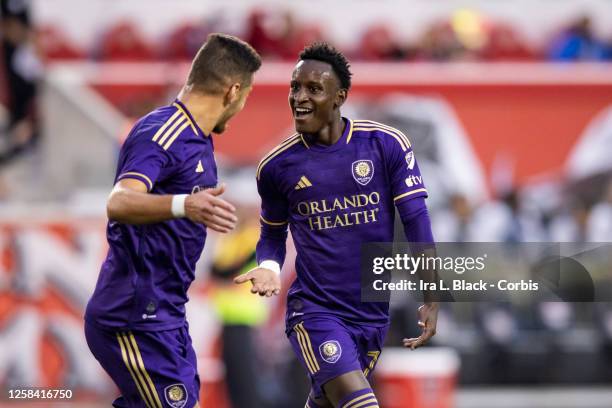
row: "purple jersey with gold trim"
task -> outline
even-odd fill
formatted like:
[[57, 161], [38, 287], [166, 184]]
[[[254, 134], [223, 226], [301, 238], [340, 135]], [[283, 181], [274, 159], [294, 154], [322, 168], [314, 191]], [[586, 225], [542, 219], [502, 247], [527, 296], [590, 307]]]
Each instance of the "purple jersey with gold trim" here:
[[300, 133], [290, 137], [269, 153], [261, 162], [257, 171], [258, 190], [262, 200], [261, 223], [281, 228], [288, 223], [297, 250], [296, 267], [297, 277], [289, 290], [287, 302], [287, 320], [308, 314], [331, 314], [350, 321], [379, 325], [388, 324], [388, 303], [361, 302], [360, 252], [361, 244], [368, 242], [389, 242], [393, 240], [395, 210], [394, 205], [406, 200], [427, 195], [409, 140], [402, 132], [383, 124], [365, 120], [345, 120], [345, 129], [341, 138], [332, 146], [310, 145]]
[[[184, 326], [185, 317], [185, 304], [188, 300], [187, 291], [194, 278], [195, 265], [203, 249], [206, 236], [206, 228], [185, 218], [181, 218], [158, 223], [142, 225], [130, 225], [110, 220], [107, 227], [108, 253], [102, 266], [94, 293], [88, 304], [85, 315], [87, 321], [107, 327], [147, 330], [165, 330]], [[139, 120], [132, 129], [121, 149], [115, 178], [115, 182], [127, 178], [138, 179], [146, 185], [150, 194], [186, 194], [217, 186], [217, 171], [212, 138], [203, 134], [184, 105], [176, 101], [171, 105], [157, 109]]]

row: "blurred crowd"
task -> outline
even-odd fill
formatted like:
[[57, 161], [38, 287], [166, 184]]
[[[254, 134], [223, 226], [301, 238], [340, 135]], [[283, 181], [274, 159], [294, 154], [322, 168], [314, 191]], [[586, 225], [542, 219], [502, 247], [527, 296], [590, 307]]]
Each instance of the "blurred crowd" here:
[[[353, 61], [536, 61], [547, 60], [570, 61], [603, 61], [612, 59], [612, 38], [599, 38], [594, 32], [589, 16], [582, 16], [553, 32], [544, 44], [534, 44], [528, 41], [513, 27], [501, 21], [495, 21], [476, 11], [461, 8], [446, 19], [432, 23], [414, 42], [402, 39], [393, 26], [381, 21], [372, 23], [357, 34], [358, 40], [352, 49], [343, 49]], [[134, 24], [128, 21], [119, 22], [104, 29], [91, 49], [81, 49], [57, 26], [45, 26], [38, 29], [38, 38], [43, 54], [50, 59], [78, 59], [89, 58], [108, 61], [190, 60], [207, 34], [224, 28], [218, 26], [222, 16], [214, 15], [199, 23], [186, 23], [173, 29], [160, 41], [152, 42], [147, 40]], [[301, 22], [289, 11], [268, 11], [253, 9], [248, 16], [240, 32], [236, 33], [252, 44], [267, 59], [293, 61], [305, 44], [318, 40], [332, 40], [322, 24]]]

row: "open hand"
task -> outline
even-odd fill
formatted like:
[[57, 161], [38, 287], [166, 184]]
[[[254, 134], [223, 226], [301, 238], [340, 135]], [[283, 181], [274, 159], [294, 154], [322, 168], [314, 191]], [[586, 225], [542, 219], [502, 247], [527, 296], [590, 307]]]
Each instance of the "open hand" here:
[[252, 285], [251, 292], [255, 294], [257, 292], [261, 296], [271, 297], [273, 295], [277, 295], [280, 293], [281, 285], [280, 277], [278, 273], [269, 269], [257, 267], [244, 274], [234, 278], [234, 283], [241, 284], [251, 280]]

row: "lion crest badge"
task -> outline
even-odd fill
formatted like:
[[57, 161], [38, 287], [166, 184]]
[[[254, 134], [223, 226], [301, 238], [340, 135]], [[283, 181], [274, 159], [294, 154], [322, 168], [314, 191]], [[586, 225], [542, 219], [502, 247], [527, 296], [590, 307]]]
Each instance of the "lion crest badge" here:
[[364, 186], [368, 184], [371, 180], [373, 178], [374, 170], [373, 162], [370, 160], [359, 160], [352, 163], [352, 173], [353, 177], [359, 184]]
[[342, 349], [338, 341], [334, 340], [330, 340], [325, 342], [320, 345], [319, 350], [322, 359], [328, 363], [335, 364], [340, 358], [342, 353]]
[[176, 408], [182, 408], [186, 405], [188, 398], [187, 390], [183, 384], [173, 384], [165, 387], [164, 392], [165, 398], [167, 402], [171, 407]]

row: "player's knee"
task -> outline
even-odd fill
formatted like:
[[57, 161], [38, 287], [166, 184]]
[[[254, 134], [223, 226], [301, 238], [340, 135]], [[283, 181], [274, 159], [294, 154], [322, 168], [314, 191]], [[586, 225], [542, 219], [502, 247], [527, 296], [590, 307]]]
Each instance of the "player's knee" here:
[[[352, 407], [352, 399], [371, 393], [371, 397], [374, 395], [367, 380], [361, 371], [357, 370], [342, 375], [326, 383], [323, 388], [327, 399], [336, 407]], [[378, 405], [363, 405], [365, 407], [376, 406]], [[358, 402], [365, 402], [365, 400], [358, 399]], [[350, 402], [351, 402], [351, 405], [345, 405]], [[364, 390], [370, 390], [367, 392]]]
[[373, 390], [369, 387], [351, 393], [345, 396], [337, 403], [336, 407], [341, 408], [379, 408], [379, 405]]

